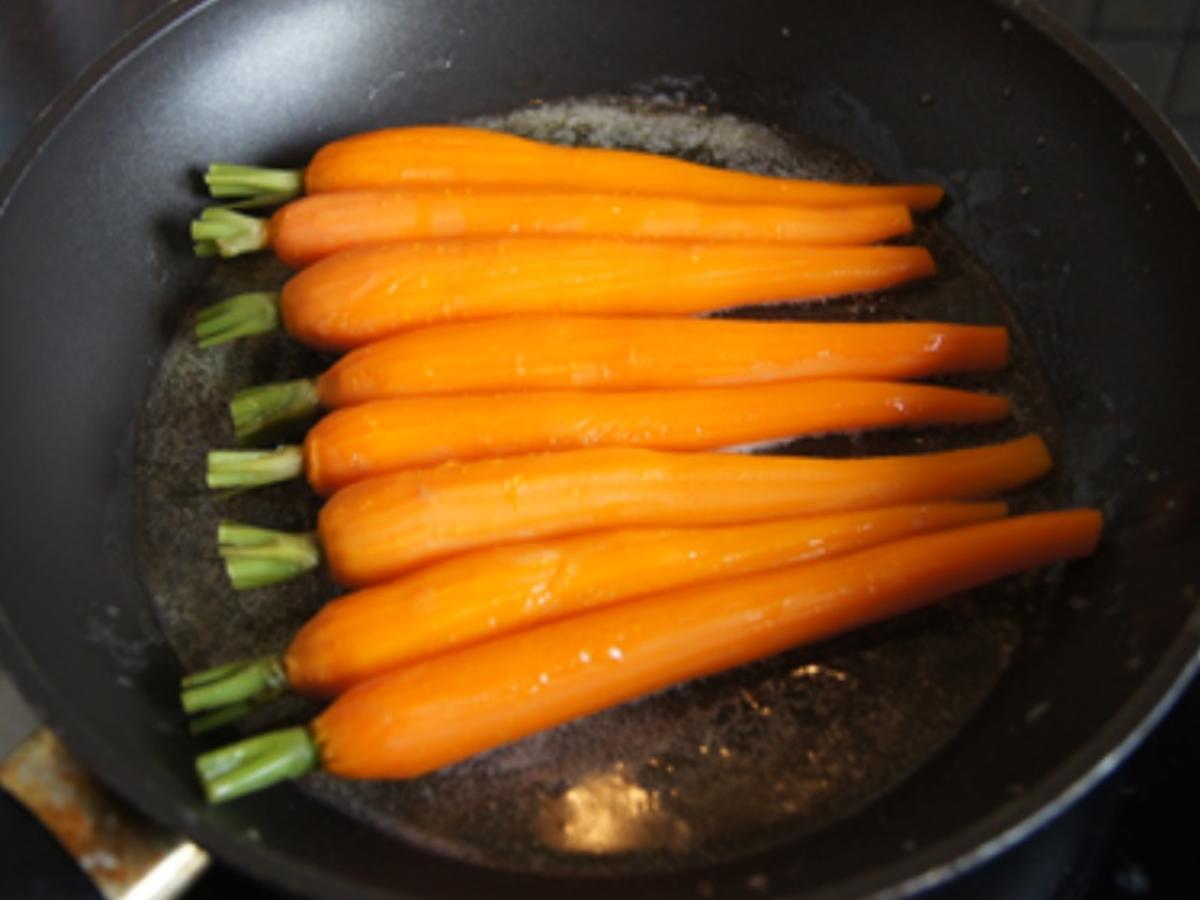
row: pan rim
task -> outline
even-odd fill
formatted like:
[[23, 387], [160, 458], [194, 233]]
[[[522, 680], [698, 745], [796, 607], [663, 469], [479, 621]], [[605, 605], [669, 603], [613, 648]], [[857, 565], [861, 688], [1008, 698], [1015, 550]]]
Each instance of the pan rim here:
[[[1021, 796], [993, 810], [966, 829], [866, 874], [808, 894], [816, 899], [850, 895], [889, 898], [907, 897], [959, 876], [1003, 853], [1064, 812], [1118, 767], [1162, 719], [1200, 670], [1200, 611], [1195, 610], [1162, 657], [1105, 725]], [[395, 895], [336, 876], [304, 860], [246, 840], [161, 801], [146, 773], [114, 751], [87, 723], [66, 713], [70, 706], [23, 647], [4, 607], [0, 605], [0, 653], [11, 676], [44, 725], [56, 731], [95, 777], [150, 818], [191, 839], [250, 876], [300, 895], [387, 898]], [[0, 219], [42, 150], [87, 98], [148, 46], [220, 0], [174, 0], [129, 31], [94, 62], [43, 112], [0, 170]], [[1193, 203], [1200, 207], [1200, 164], [1175, 130], [1141, 92], [1109, 61], [1050, 13], [1026, 0], [985, 0], [1002, 13], [1020, 19], [1080, 64], [1143, 128], [1167, 158]]]

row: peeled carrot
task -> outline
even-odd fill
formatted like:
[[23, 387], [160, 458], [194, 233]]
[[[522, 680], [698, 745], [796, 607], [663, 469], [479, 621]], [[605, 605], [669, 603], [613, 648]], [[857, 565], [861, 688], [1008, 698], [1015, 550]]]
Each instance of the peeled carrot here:
[[1099, 540], [1102, 519], [1095, 509], [1030, 515], [896, 541], [836, 559], [764, 572], [687, 588], [597, 610], [444, 654], [360, 683], [340, 697], [309, 725], [261, 735], [199, 756], [196, 766], [209, 800], [216, 803], [317, 768], [345, 778], [409, 778], [653, 692], [912, 611], [956, 593], [1019, 571], [1092, 554]]
[[369, 479], [344, 488], [325, 504], [318, 519], [322, 546], [333, 577], [345, 585], [362, 585], [385, 579], [425, 561], [483, 545], [600, 528], [645, 525], [712, 524], [875, 507], [882, 505], [984, 496], [1040, 477], [1050, 468], [1050, 457], [1040, 438], [1029, 437], [995, 446], [914, 456], [838, 460], [707, 454], [682, 454], [640, 450], [584, 450], [443, 466]]
[[613, 393], [565, 392], [404, 398], [371, 402], [339, 409], [320, 419], [309, 431], [302, 446], [284, 446], [272, 451], [211, 451], [208, 456], [207, 484], [213, 488], [250, 487], [305, 476], [315, 491], [324, 495], [364, 478], [453, 460], [462, 461], [542, 451], [608, 446], [636, 446], [674, 450], [704, 450], [819, 433], [867, 429], [993, 422], [1008, 416], [1010, 405], [1006, 397], [932, 386], [883, 381], [817, 380], [737, 387]]
[[636, 151], [558, 146], [478, 128], [442, 125], [393, 128], [363, 133], [332, 142], [319, 150], [303, 173], [295, 170], [272, 170], [218, 164], [210, 167], [206, 178], [214, 197], [225, 198], [270, 194], [282, 196], [368, 189], [444, 186], [491, 187], [642, 194], [740, 202], [793, 203], [816, 206], [901, 203], [922, 211], [938, 205], [944, 193], [937, 185], [867, 186], [758, 175], [716, 168]]
[[882, 289], [934, 274], [934, 262], [925, 248], [912, 246], [842, 247], [801, 247], [774, 244], [641, 242], [585, 239], [534, 239], [425, 242], [362, 247], [329, 255], [291, 278], [280, 293], [242, 293], [200, 312], [196, 333], [203, 347], [276, 328], [281, 324], [295, 339], [322, 349], [345, 350], [421, 326], [510, 315], [571, 314], [606, 315], [687, 315], [739, 305], [805, 300]]
[[340, 597], [327, 604], [295, 635], [285, 653], [217, 667], [183, 679], [182, 702], [187, 712], [232, 711], [244, 704], [258, 702], [285, 688], [309, 696], [332, 696], [369, 677], [434, 654], [622, 600], [695, 583], [844, 554], [914, 534], [932, 532], [1002, 517], [1008, 511], [1002, 502], [908, 506], [726, 527], [670, 529], [628, 529], [492, 548], [456, 556], [396, 580]]
[[[334, 580], [349, 587], [383, 582], [419, 565], [479, 547], [595, 530], [642, 526], [671, 527], [725, 524], [865, 509], [881, 506], [983, 497], [1030, 482], [1048, 472], [1052, 461], [1041, 438], [1029, 436], [999, 444], [923, 455], [844, 459], [752, 456], [715, 453], [676, 453], [630, 449], [591, 449], [447, 464], [367, 479], [341, 489], [322, 507], [318, 524], [320, 547]], [[227, 570], [236, 586], [255, 586], [289, 577], [316, 564], [316, 538], [227, 525], [218, 533]], [[303, 542], [305, 553], [289, 554], [289, 542]]]
[[299, 269], [339, 250], [402, 241], [512, 237], [579, 237], [628, 239], [650, 241], [759, 241], [795, 244], [840, 245], [871, 243], [911, 232], [913, 225], [908, 208], [902, 205], [834, 207], [809, 207], [740, 203], [718, 203], [662, 197], [524, 192], [404, 191], [367, 191], [319, 194], [292, 201], [264, 220], [223, 208], [209, 208], [193, 224], [192, 235], [200, 255], [236, 256], [270, 247], [283, 263]]
[[418, 394], [457, 394], [546, 390], [631, 390], [752, 384], [819, 378], [907, 379], [947, 373], [997, 370], [1007, 363], [1008, 337], [1005, 328], [937, 323], [831, 323], [753, 322], [713, 319], [612, 319], [581, 317], [531, 317], [500, 319], [428, 328], [402, 334], [353, 350], [316, 379], [253, 387], [238, 394], [231, 405], [236, 431], [242, 438], [283, 420], [310, 415], [318, 410]]

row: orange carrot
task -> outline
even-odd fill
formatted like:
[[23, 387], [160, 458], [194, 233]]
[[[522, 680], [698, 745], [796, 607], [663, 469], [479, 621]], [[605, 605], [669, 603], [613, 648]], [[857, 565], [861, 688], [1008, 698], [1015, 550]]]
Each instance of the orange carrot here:
[[592, 447], [639, 446], [668, 450], [703, 450], [824, 432], [907, 426], [960, 424], [997, 421], [1009, 415], [1008, 398], [939, 387], [891, 382], [823, 380], [728, 388], [616, 393], [545, 393], [400, 399], [344, 408], [325, 417], [311, 429], [304, 443], [305, 470], [313, 488], [324, 495], [366, 477], [453, 460], [465, 461], [543, 451]]
[[723, 386], [828, 377], [909, 378], [952, 372], [995, 370], [1007, 364], [1008, 336], [1005, 328], [933, 323], [771, 323], [719, 320], [528, 318], [431, 328], [378, 342], [346, 355], [320, 378], [317, 389], [324, 407], [337, 407], [384, 397], [418, 393], [462, 393], [492, 390], [569, 388], [624, 390], [697, 386]]
[[213, 165], [206, 178], [215, 197], [239, 197], [267, 193], [289, 195], [367, 189], [445, 186], [488, 187], [643, 194], [738, 202], [793, 203], [815, 206], [903, 203], [917, 210], [929, 210], [940, 202], [944, 191], [935, 185], [867, 186], [768, 176], [721, 169], [635, 151], [557, 146], [478, 128], [437, 125], [385, 129], [359, 134], [330, 143], [318, 151], [303, 174], [288, 170], [265, 170], [241, 166]]
[[753, 456], [716, 453], [676, 453], [635, 449], [592, 449], [454, 463], [366, 479], [338, 491], [320, 511], [317, 535], [292, 535], [230, 523], [223, 524], [217, 535], [230, 577], [237, 587], [257, 586], [288, 578], [319, 564], [318, 541], [334, 580], [351, 587], [382, 582], [424, 563], [476, 548], [552, 536], [623, 527], [674, 527], [740, 523], [904, 504], [983, 497], [1033, 481], [1048, 472], [1052, 461], [1041, 438], [1029, 436], [995, 445], [919, 455], [846, 459]]
[[280, 326], [299, 341], [322, 349], [345, 350], [421, 326], [513, 315], [568, 314], [607, 315], [687, 315], [739, 305], [807, 300], [882, 289], [934, 274], [934, 263], [927, 250], [915, 246], [805, 247], [773, 244], [640, 242], [585, 239], [534, 239], [425, 242], [362, 247], [329, 255], [288, 280], [280, 294], [262, 293], [240, 294], [205, 309], [196, 322], [202, 347]]
[[511, 237], [579, 237], [666, 241], [758, 241], [794, 244], [841, 245], [864, 244], [906, 234], [914, 227], [908, 209], [902, 205], [864, 206], [832, 208], [706, 202], [674, 198], [588, 194], [438, 191], [364, 191], [320, 194], [291, 201], [265, 221], [223, 208], [211, 208], [193, 223], [192, 233], [202, 255], [214, 250], [221, 256], [236, 256], [270, 247], [285, 264], [299, 269], [335, 252], [355, 247], [403, 241]]
[[1030, 436], [1018, 440], [972, 449], [919, 455], [854, 459], [825, 459], [614, 449], [582, 450], [453, 464], [367, 479], [342, 489], [325, 504], [319, 516], [320, 541], [332, 575], [339, 583], [354, 586], [380, 582], [422, 563], [476, 547], [603, 528], [733, 523], [908, 503], [983, 497], [1044, 476], [1052, 462], [1041, 439]]
[[318, 378], [256, 387], [239, 393], [231, 405], [236, 431], [243, 437], [288, 418], [310, 415], [315, 411], [404, 396], [548, 390], [635, 390], [708, 386], [714, 387], [822, 378], [908, 379], [948, 373], [997, 370], [1007, 362], [1008, 336], [1005, 328], [934, 323], [771, 323], [705, 319], [604, 319], [581, 317], [534, 317], [501, 319], [420, 329], [370, 344], [349, 353]]
[[941, 530], [1001, 517], [1007, 512], [1004, 502], [910, 506], [734, 526], [669, 530], [628, 529], [488, 549], [458, 556], [417, 571], [407, 578], [351, 594], [328, 603], [294, 638], [284, 658], [290, 683], [301, 692], [323, 695], [335, 694], [364, 679], [413, 660], [616, 601], [694, 583], [843, 554], [910, 535]]
[[543, 451], [609, 446], [636, 446], [674, 450], [704, 450], [820, 433], [880, 428], [996, 422], [1009, 414], [1008, 398], [932, 386], [882, 381], [817, 380], [740, 387], [615, 393], [571, 392], [400, 398], [344, 407], [322, 418], [309, 430], [302, 447], [284, 446], [272, 451], [211, 451], [208, 456], [208, 484], [213, 488], [251, 487], [303, 476], [322, 495], [369, 477], [453, 460], [462, 461]]
[[421, 775], [485, 751], [679, 683], [721, 671], [911, 611], [951, 595], [1019, 571], [1092, 554], [1098, 544], [1102, 522], [1097, 510], [1077, 510], [1030, 515], [900, 540], [831, 560], [779, 569], [691, 587], [596, 610], [437, 656], [362, 682], [337, 699], [311, 725], [268, 733], [201, 756], [196, 765], [210, 801], [220, 801], [317, 768], [347, 778], [407, 778]]
[[670, 529], [627, 529], [492, 548], [456, 556], [396, 580], [337, 598], [321, 609], [294, 637], [284, 655], [263, 657], [197, 673], [183, 680], [182, 702], [189, 714], [261, 701], [277, 687], [312, 696], [332, 696], [369, 677], [433, 654], [614, 602], [690, 584], [839, 555], [914, 534], [932, 532], [1001, 517], [1008, 511], [1002, 502], [911, 506], [726, 527]]

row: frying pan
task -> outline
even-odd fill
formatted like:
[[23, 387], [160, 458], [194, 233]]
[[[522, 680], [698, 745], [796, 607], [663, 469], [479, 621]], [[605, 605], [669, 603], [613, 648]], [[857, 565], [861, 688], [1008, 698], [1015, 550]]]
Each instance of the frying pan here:
[[[326, 897], [899, 896], [950, 878], [1009, 846], [1068, 807], [1117, 764], [1166, 708], [1194, 669], [1200, 644], [1200, 530], [1196, 523], [1199, 448], [1191, 338], [1200, 322], [1191, 294], [1200, 279], [1200, 174], [1188, 153], [1133, 88], [1032, 4], [933, 0], [909, 3], [521, 2], [326, 0], [256, 4], [210, 1], [177, 3], [138, 29], [69, 92], [15, 155], [0, 184], [0, 363], [5, 389], [0, 467], [6, 474], [1, 558], [9, 587], [0, 620], [0, 649], [24, 693], [94, 773], [148, 815], [265, 882], [296, 893]], [[1110, 521], [1098, 556], [1007, 592], [1016, 609], [1034, 603], [1001, 675], [953, 738], [885, 795], [825, 827], [667, 864], [608, 869], [584, 864], [548, 872], [490, 865], [393, 837], [290, 785], [219, 809], [203, 806], [190, 765], [197, 746], [183, 729], [175, 691], [181, 665], [152, 606], [139, 539], [139, 438], [162, 359], [213, 272], [213, 262], [190, 260], [182, 226], [197, 207], [195, 168], [213, 158], [296, 165], [328, 138], [385, 123], [437, 121], [503, 112], [555, 97], [649, 94], [696, 102], [846, 151], [888, 180], [937, 179], [950, 193], [942, 221], [996, 281], [1039, 376], [1058, 467], [1057, 502], [1102, 504]], [[887, 644], [888, 631], [861, 639]]]

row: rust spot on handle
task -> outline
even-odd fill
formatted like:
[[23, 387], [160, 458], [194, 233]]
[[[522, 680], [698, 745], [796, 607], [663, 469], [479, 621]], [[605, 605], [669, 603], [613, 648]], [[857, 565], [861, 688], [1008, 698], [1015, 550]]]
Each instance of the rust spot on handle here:
[[61, 742], [48, 729], [39, 729], [0, 764], [0, 782], [48, 828], [85, 871], [103, 895], [111, 900], [160, 900], [180, 896], [209, 862], [206, 852], [185, 840], [168, 834], [105, 790], [77, 765]]

